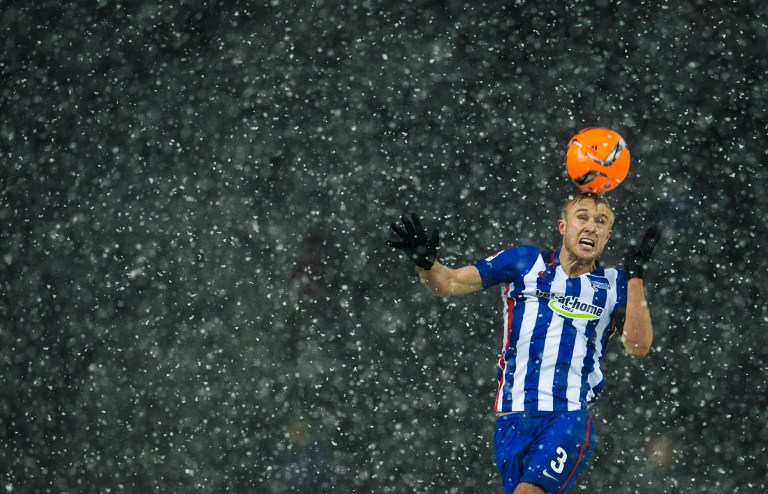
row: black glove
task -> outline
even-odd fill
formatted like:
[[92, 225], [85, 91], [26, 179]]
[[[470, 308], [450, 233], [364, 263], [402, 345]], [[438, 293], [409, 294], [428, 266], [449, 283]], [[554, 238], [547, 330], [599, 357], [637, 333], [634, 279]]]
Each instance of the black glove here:
[[651, 258], [652, 253], [657, 243], [661, 237], [661, 233], [658, 228], [654, 226], [648, 229], [645, 233], [642, 239], [637, 246], [630, 247], [625, 264], [625, 269], [628, 279], [635, 278], [643, 279], [644, 275], [644, 270]]
[[400, 218], [405, 228], [405, 230], [393, 222], [390, 228], [403, 240], [399, 241], [387, 241], [388, 246], [403, 250], [407, 254], [411, 261], [421, 268], [428, 270], [432, 268], [436, 259], [439, 245], [439, 232], [436, 228], [432, 233], [431, 238], [428, 238], [425, 230], [418, 217], [415, 213], [411, 213], [410, 221], [405, 214]]

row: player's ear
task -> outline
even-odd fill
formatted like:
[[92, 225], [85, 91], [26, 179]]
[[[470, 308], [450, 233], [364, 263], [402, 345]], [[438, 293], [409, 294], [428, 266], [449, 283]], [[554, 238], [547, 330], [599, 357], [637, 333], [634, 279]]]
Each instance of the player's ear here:
[[558, 229], [560, 234], [563, 235], [565, 234], [565, 229], [566, 225], [565, 221], [561, 218], [559, 219], [558, 220]]

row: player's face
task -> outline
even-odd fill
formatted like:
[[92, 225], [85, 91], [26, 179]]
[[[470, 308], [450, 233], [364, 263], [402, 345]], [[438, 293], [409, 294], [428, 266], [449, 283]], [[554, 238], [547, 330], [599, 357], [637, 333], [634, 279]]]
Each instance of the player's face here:
[[592, 262], [602, 253], [611, 235], [611, 227], [613, 219], [612, 212], [603, 204], [598, 205], [591, 199], [584, 199], [570, 206], [567, 211], [566, 220], [560, 219], [558, 225], [560, 233], [563, 237], [563, 246], [573, 258], [586, 262]]

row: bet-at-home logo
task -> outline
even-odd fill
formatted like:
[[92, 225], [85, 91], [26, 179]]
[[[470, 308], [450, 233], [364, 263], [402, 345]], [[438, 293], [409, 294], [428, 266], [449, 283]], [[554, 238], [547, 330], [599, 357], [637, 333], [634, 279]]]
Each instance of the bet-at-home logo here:
[[599, 318], [603, 313], [604, 309], [595, 305], [586, 303], [573, 296], [564, 296], [542, 291], [537, 289], [536, 296], [541, 298], [550, 299], [548, 306], [555, 312], [567, 318], [591, 320]]

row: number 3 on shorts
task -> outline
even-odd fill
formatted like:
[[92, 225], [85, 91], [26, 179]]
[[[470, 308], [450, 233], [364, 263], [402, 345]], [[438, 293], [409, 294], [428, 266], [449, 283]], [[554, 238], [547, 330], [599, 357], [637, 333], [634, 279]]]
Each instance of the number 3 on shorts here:
[[558, 447], [556, 451], [559, 457], [555, 460], [551, 461], [550, 466], [554, 472], [558, 473], [558, 474], [562, 473], [565, 463], [567, 459], [567, 453], [562, 447]]

